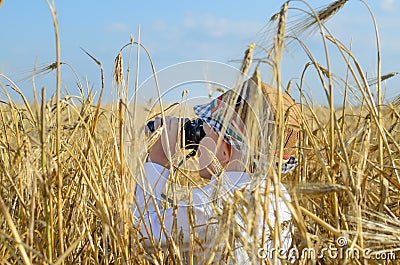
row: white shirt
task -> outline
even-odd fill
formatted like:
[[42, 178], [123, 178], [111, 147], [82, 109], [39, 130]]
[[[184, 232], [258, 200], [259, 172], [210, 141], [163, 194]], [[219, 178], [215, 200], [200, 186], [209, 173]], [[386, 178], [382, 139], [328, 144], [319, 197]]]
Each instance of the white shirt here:
[[[194, 188], [191, 192], [191, 198], [187, 201], [177, 202], [175, 207], [167, 208], [162, 205], [166, 198], [172, 197], [164, 194], [169, 174], [169, 170], [157, 164], [148, 162], [144, 166], [144, 170], [138, 177], [135, 198], [134, 214], [137, 219], [137, 227], [142, 235], [145, 247], [150, 251], [155, 250], [150, 238], [153, 238], [155, 244], [164, 249], [173, 242], [181, 252], [183, 263], [187, 262], [186, 258], [192, 253], [196, 264], [202, 264], [209, 260], [220, 263], [227, 251], [233, 252], [233, 259], [228, 260], [228, 264], [250, 264], [259, 262], [261, 258], [272, 257], [273, 242], [268, 224], [274, 229], [276, 212], [277, 208], [280, 224], [288, 223], [291, 219], [291, 214], [284, 201], [290, 201], [290, 197], [283, 185], [279, 185], [280, 195], [277, 205], [273, 191], [270, 187], [268, 204], [264, 206], [265, 181], [261, 182], [255, 189], [250, 188], [255, 184], [246, 172], [224, 172], [218, 179], [212, 178], [210, 184], [200, 188]], [[291, 225], [281, 229], [281, 244], [279, 249], [284, 252], [288, 250], [291, 243]], [[257, 188], [259, 192], [260, 200], [255, 200]], [[226, 242], [230, 242], [232, 249], [226, 249]], [[260, 245], [264, 235], [264, 246]], [[266, 207], [269, 212], [264, 212]], [[245, 192], [234, 192], [243, 190]]]

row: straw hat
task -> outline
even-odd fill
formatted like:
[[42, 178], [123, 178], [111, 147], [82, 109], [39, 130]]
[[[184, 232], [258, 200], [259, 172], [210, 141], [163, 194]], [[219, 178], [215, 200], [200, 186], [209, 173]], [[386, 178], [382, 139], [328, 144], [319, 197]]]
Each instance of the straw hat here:
[[[298, 106], [290, 95], [286, 93], [282, 93], [283, 102], [282, 102], [284, 114], [285, 124], [284, 147], [282, 156], [284, 160], [288, 159], [296, 153], [296, 149], [299, 141], [299, 134], [301, 127], [301, 119], [300, 110]], [[262, 82], [262, 87], [263, 93], [266, 97], [269, 103], [273, 113], [276, 117], [277, 110], [278, 94], [278, 90]]]

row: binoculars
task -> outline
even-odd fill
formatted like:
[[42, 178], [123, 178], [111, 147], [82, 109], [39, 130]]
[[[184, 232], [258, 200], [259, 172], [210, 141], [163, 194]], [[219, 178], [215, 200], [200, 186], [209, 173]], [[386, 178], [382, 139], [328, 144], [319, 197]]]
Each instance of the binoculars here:
[[[205, 133], [203, 127], [203, 121], [199, 118], [192, 120], [191, 120], [187, 118], [181, 118], [181, 125], [182, 123], [181, 132], [181, 139], [180, 143], [182, 148], [189, 149], [197, 149], [200, 142], [205, 136]], [[151, 132], [155, 132], [154, 124], [154, 120], [152, 120], [147, 123], [147, 126]]]

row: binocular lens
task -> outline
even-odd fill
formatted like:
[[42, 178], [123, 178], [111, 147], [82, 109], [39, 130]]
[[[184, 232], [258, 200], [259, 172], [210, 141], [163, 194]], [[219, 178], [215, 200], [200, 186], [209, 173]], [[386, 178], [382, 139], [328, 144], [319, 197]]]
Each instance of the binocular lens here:
[[[205, 137], [205, 133], [203, 129], [203, 121], [200, 119], [189, 120], [188, 118], [182, 118], [182, 120], [181, 137], [185, 140], [183, 145], [183, 139], [181, 139], [181, 146], [185, 148], [186, 149], [197, 149], [198, 145], [203, 138]], [[152, 120], [147, 123], [147, 126], [151, 132], [154, 132], [155, 130], [154, 124], [154, 120]], [[161, 121], [161, 126], [162, 124], [162, 119]]]

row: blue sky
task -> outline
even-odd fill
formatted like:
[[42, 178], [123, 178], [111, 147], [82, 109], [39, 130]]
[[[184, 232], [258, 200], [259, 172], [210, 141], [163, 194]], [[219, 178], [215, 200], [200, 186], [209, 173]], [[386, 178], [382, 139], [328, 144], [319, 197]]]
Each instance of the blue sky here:
[[[129, 42], [130, 34], [137, 38], [138, 26], [141, 25], [141, 40], [151, 53], [156, 69], [162, 69], [174, 64], [190, 60], [211, 60], [238, 66], [233, 60], [242, 58], [244, 51], [249, 43], [257, 42], [263, 39], [263, 29], [271, 15], [278, 11], [283, 1], [228, 1], [98, 1], [88, 0], [82, 1], [70, 0], [68, 1], [55, 1], [57, 9], [60, 32], [62, 61], [69, 63], [78, 74], [83, 82], [86, 77], [93, 90], [100, 91], [100, 81], [98, 67], [82, 52], [81, 47], [88, 51], [104, 64], [106, 83], [106, 99], [111, 100], [112, 82], [111, 78], [114, 59], [123, 45]], [[28, 76], [36, 61], [38, 65], [44, 65], [55, 61], [54, 33], [51, 16], [45, 0], [38, 1], [4, 0], [0, 10], [1, 45], [0, 54], [0, 72], [13, 79], [27, 95], [31, 98], [32, 84], [22, 79]], [[359, 1], [350, 0], [337, 16], [330, 21], [329, 26], [342, 41], [347, 44], [352, 43], [354, 52], [371, 77], [376, 74], [376, 54], [372, 24], [367, 10]], [[378, 22], [382, 48], [382, 73], [400, 71], [399, 66], [400, 57], [399, 52], [400, 36], [397, 29], [400, 24], [400, 2], [393, 0], [380, 1], [370, 0], [367, 2], [372, 8]], [[292, 46], [282, 69], [284, 83], [297, 77], [306, 62], [304, 56], [295, 57], [302, 50]], [[37, 78], [37, 87], [47, 86], [48, 94], [52, 93], [55, 82], [54, 75]], [[72, 94], [77, 93], [75, 81], [70, 71], [64, 68], [62, 78]], [[399, 77], [395, 77], [392, 81], [387, 82], [389, 98], [398, 94]], [[141, 64], [140, 80], [144, 80], [150, 73], [149, 65], [143, 60]], [[317, 55], [322, 52], [317, 35], [308, 45], [316, 50]], [[323, 93], [319, 88], [310, 88], [314, 98], [317, 102]], [[332, 1], [307, 1], [316, 8]]]

